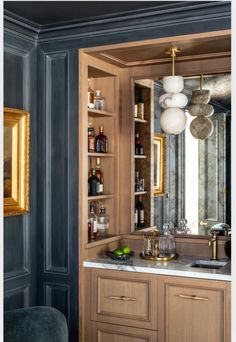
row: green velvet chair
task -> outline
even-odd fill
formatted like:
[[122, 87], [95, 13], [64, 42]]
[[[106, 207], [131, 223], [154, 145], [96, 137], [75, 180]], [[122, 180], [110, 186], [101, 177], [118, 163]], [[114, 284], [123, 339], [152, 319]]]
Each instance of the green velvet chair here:
[[35, 307], [25, 308], [7, 311], [6, 311], [4, 315], [4, 342], [68, 342], [68, 332], [67, 323], [65, 318], [63, 314], [54, 308], [50, 307], [40, 306]]

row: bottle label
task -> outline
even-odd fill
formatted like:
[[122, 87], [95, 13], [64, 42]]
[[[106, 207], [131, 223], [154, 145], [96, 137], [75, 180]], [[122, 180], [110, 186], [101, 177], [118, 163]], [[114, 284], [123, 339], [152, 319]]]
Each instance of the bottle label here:
[[100, 194], [100, 184], [101, 186], [100, 182], [97, 182], [97, 191], [96, 189], [97, 194]]
[[97, 229], [102, 231], [107, 230], [108, 230], [108, 223], [97, 223]]
[[98, 221], [94, 220], [92, 226], [93, 230], [92, 228], [93, 233], [97, 233], [97, 229], [98, 231], [97, 226], [97, 222]]
[[140, 147], [139, 152], [140, 156], [141, 155], [145, 154], [143, 152], [143, 147]]
[[140, 223], [143, 224], [144, 222], [144, 210], [142, 209], [141, 208], [139, 216], [140, 220]]
[[139, 105], [135, 104], [134, 109], [134, 117], [137, 118], [138, 118], [138, 106]]
[[138, 223], [138, 213], [136, 208], [135, 210], [135, 225], [139, 224]]
[[138, 103], [137, 106], [137, 114], [138, 118], [142, 119], [143, 121], [144, 117], [144, 103]]
[[102, 194], [103, 192], [103, 184], [99, 184], [99, 193]]
[[89, 137], [89, 150], [90, 152], [94, 152], [95, 148], [95, 141], [94, 137]]

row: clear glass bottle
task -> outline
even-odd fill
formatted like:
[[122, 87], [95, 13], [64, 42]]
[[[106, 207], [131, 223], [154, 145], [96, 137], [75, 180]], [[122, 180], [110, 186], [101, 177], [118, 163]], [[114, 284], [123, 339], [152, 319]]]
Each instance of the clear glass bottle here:
[[94, 107], [95, 109], [105, 111], [105, 98], [102, 96], [101, 91], [102, 90], [96, 90], [94, 98]]
[[88, 235], [90, 239], [96, 239], [97, 237], [98, 230], [97, 223], [97, 216], [95, 214], [94, 210], [94, 206], [93, 202], [90, 202], [90, 205], [88, 217]]
[[106, 136], [104, 134], [104, 130], [103, 126], [100, 126], [99, 129], [99, 134], [100, 135], [96, 136], [95, 145], [95, 149], [97, 153], [107, 153], [108, 149], [108, 140]]
[[94, 167], [92, 170], [92, 175], [93, 176], [89, 177], [88, 182], [88, 195], [90, 196], [94, 196], [99, 195], [99, 189], [100, 185], [98, 177], [96, 175], [96, 170]]
[[88, 152], [95, 152], [95, 141], [94, 128], [93, 128], [91, 123], [89, 123], [88, 126]]
[[98, 191], [100, 195], [103, 194], [104, 188], [104, 176], [102, 170], [101, 172], [101, 167], [100, 158], [96, 158], [96, 175], [99, 180], [99, 191]]
[[100, 208], [100, 212], [97, 219], [98, 219], [97, 225], [98, 233], [99, 236], [103, 236], [107, 235], [109, 227], [109, 217], [106, 213], [106, 211], [104, 206], [103, 204]]
[[88, 108], [93, 109], [94, 109], [94, 92], [92, 88], [91, 87], [90, 83], [90, 79], [88, 79]]

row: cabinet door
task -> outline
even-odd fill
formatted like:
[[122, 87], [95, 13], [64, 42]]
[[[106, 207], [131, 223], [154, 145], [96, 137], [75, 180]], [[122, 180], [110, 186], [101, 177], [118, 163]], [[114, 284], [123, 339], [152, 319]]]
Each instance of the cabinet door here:
[[141, 276], [137, 273], [117, 271], [101, 270], [96, 270], [92, 270], [91, 289], [91, 319], [95, 321], [124, 325], [156, 330], [157, 328], [157, 312], [156, 308], [157, 298], [157, 287], [156, 278], [147, 274]]
[[149, 330], [133, 328], [129, 327], [119, 326], [108, 324], [92, 322], [92, 342], [157, 342], [157, 332]]
[[165, 342], [229, 342], [230, 331], [229, 327], [230, 323], [230, 307], [228, 304], [230, 286], [227, 282], [211, 281], [193, 279], [169, 277], [163, 277], [159, 283], [159, 295], [163, 297], [162, 304], [159, 308], [159, 316], [162, 310], [162, 315], [159, 320], [159, 341]]

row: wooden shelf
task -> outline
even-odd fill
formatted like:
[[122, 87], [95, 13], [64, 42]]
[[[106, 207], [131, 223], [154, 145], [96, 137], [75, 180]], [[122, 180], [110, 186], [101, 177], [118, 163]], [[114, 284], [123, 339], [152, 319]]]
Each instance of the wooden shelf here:
[[136, 118], [134, 118], [134, 121], [138, 123], [141, 123], [146, 124], [147, 122], [147, 120]]
[[88, 115], [92, 117], [114, 117], [115, 114], [114, 113], [100, 110], [92, 109], [88, 108]]
[[113, 153], [100, 153], [92, 152], [88, 152], [88, 157], [100, 157], [111, 158], [115, 156]]
[[115, 196], [112, 194], [108, 194], [110, 195], [102, 195], [92, 196], [88, 196], [88, 201], [93, 201], [91, 200], [95, 201], [105, 199], [113, 198]]
[[135, 196], [138, 195], [142, 195], [147, 194], [147, 191], [141, 191], [139, 192], [135, 192]]
[[145, 159], [148, 157], [145, 155], [135, 155], [135, 159]]
[[104, 243], [109, 243], [111, 242], [120, 240], [121, 238], [120, 236], [110, 235], [106, 235], [108, 236], [100, 237], [99, 239], [99, 237], [95, 240], [90, 240], [86, 245], [85, 243], [85, 247], [86, 249], [91, 248], [102, 245], [104, 245]]

